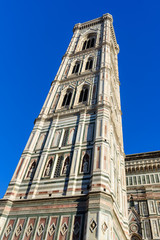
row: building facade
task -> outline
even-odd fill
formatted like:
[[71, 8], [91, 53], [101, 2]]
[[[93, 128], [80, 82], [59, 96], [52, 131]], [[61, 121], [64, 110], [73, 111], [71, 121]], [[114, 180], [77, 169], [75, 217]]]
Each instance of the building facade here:
[[160, 239], [160, 151], [155, 152], [150, 152], [146, 153], [134, 154], [126, 156], [126, 170], [127, 190], [128, 198], [129, 220], [129, 227], [130, 233], [133, 239]]
[[[119, 50], [114, 31], [112, 15], [105, 13], [102, 17], [80, 24], [74, 25], [73, 36], [54, 80], [51, 85], [48, 95], [39, 115], [35, 121], [35, 124], [4, 197], [0, 201], [0, 239], [5, 240], [49, 240], [53, 239], [62, 240], [107, 240], [125, 240], [130, 238], [134, 240], [147, 239], [158, 239], [159, 229], [157, 214], [159, 214], [158, 188], [157, 175], [158, 164], [152, 170], [155, 174], [151, 174], [149, 178], [153, 175], [156, 185], [153, 192], [151, 183], [144, 186], [140, 164], [143, 168], [143, 162], [149, 163], [142, 155], [131, 155], [126, 157], [127, 193], [126, 189], [125, 158], [123, 147], [118, 65], [117, 57]], [[128, 218], [127, 192], [129, 205], [129, 222]], [[138, 166], [140, 170], [136, 167], [134, 174], [132, 165]], [[149, 215], [143, 215], [142, 211], [146, 211]], [[148, 178], [146, 174], [146, 183]], [[141, 180], [139, 183], [139, 175]]]
[[121, 113], [117, 56], [119, 49], [114, 32], [112, 16], [108, 13], [101, 17], [82, 24], [76, 24], [73, 31], [73, 36], [51, 87], [43, 107], [37, 119], [26, 146], [4, 197], [1, 201], [1, 216], [0, 221], [1, 239], [5, 240], [16, 239], [47, 239], [67, 239], [128, 239], [127, 201], [123, 144], [122, 133]]

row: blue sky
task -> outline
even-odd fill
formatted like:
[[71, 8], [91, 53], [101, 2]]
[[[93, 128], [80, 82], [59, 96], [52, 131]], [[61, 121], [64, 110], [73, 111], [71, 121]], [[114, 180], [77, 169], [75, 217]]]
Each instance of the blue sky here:
[[98, 1], [72, 1], [30, 0], [26, 1], [22, 0], [0, 0], [0, 92], [1, 114], [0, 122], [1, 126], [0, 141], [0, 158], [1, 162], [0, 175], [0, 198], [3, 197], [16, 166], [22, 153], [33, 126], [33, 122], [38, 115], [49, 90], [52, 81], [55, 75], [72, 36], [72, 30], [75, 23], [87, 21], [101, 16], [107, 12], [113, 14], [113, 21], [118, 44], [120, 45], [119, 62], [119, 70], [121, 86], [121, 96], [123, 119], [124, 148], [126, 154], [160, 150], [159, 142], [160, 130], [159, 123], [160, 116], [159, 105], [160, 79], [159, 75], [160, 63], [160, 49], [159, 45], [160, 41], [160, 3], [158, 0], [148, 1], [139, 0], [131, 1], [126, 0]]

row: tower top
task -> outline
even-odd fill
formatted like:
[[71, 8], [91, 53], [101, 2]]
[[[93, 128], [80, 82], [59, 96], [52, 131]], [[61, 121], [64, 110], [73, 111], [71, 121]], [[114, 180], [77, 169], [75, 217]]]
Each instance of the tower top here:
[[101, 17], [93, 19], [89, 21], [87, 21], [83, 23], [78, 23], [74, 25], [73, 32], [75, 32], [77, 30], [81, 30], [87, 28], [89, 28], [98, 24], [102, 23], [106, 20], [109, 20], [111, 24], [111, 28], [112, 36], [114, 40], [115, 45], [119, 53], [119, 44], [118, 46], [117, 42], [114, 29], [113, 24], [113, 18], [111, 14], [107, 13], [105, 15], [104, 13]]
[[74, 32], [77, 28], [80, 29], [88, 28], [89, 27], [100, 23], [104, 21], [104, 19], [109, 19], [113, 24], [113, 18], [111, 14], [107, 13], [105, 14], [103, 14], [102, 17], [96, 18], [89, 21], [87, 21], [83, 23], [79, 23], [75, 24], [74, 28], [73, 29]]

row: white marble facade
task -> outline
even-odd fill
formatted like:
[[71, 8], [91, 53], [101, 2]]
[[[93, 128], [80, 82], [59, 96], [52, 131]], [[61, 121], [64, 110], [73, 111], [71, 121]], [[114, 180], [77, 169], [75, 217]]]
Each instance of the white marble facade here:
[[[59, 197], [69, 198], [74, 198], [79, 196], [88, 197], [88, 209], [85, 214], [85, 230], [83, 230], [84, 239], [95, 239], [99, 240], [108, 239], [128, 239], [127, 199], [125, 177], [124, 152], [123, 147], [121, 113], [119, 85], [118, 64], [117, 56], [119, 51], [119, 47], [116, 40], [113, 25], [113, 20], [111, 14], [104, 14], [103, 16], [85, 23], [75, 25], [73, 32], [73, 36], [66, 52], [63, 58], [57, 74], [52, 84], [46, 100], [38, 117], [35, 121], [34, 127], [6, 193], [4, 199], [10, 199], [13, 201], [26, 199], [30, 200], [45, 199], [52, 196], [55, 199]], [[66, 223], [62, 217], [61, 229], [57, 236], [60, 240], [60, 234], [67, 234], [70, 219], [66, 217]], [[43, 232], [45, 227], [45, 223], [41, 222], [37, 230], [39, 237]], [[80, 239], [79, 223], [76, 223], [77, 230], [73, 233]], [[21, 234], [22, 226], [18, 225], [16, 229], [16, 235]], [[32, 226], [28, 224], [27, 235], [32, 231]], [[53, 234], [55, 226], [51, 225], [49, 231]], [[156, 226], [154, 222], [152, 226]]]

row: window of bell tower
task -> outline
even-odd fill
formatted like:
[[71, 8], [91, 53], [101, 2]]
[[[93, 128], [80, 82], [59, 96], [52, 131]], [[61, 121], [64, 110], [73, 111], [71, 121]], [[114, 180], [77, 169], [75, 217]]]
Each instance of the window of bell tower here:
[[91, 58], [89, 58], [86, 64], [85, 70], [91, 70], [93, 65], [93, 59]]
[[62, 103], [62, 106], [69, 106], [70, 104], [71, 99], [72, 95], [72, 91], [70, 90], [68, 90], [65, 95]]
[[88, 36], [88, 38], [84, 41], [82, 49], [83, 50], [91, 48], [95, 46], [95, 36]]
[[79, 103], [83, 103], [87, 101], [88, 97], [89, 90], [88, 87], [84, 86], [81, 91], [80, 93], [79, 102]]
[[73, 68], [72, 73], [73, 74], [78, 73], [80, 68], [80, 62], [76, 62]]

